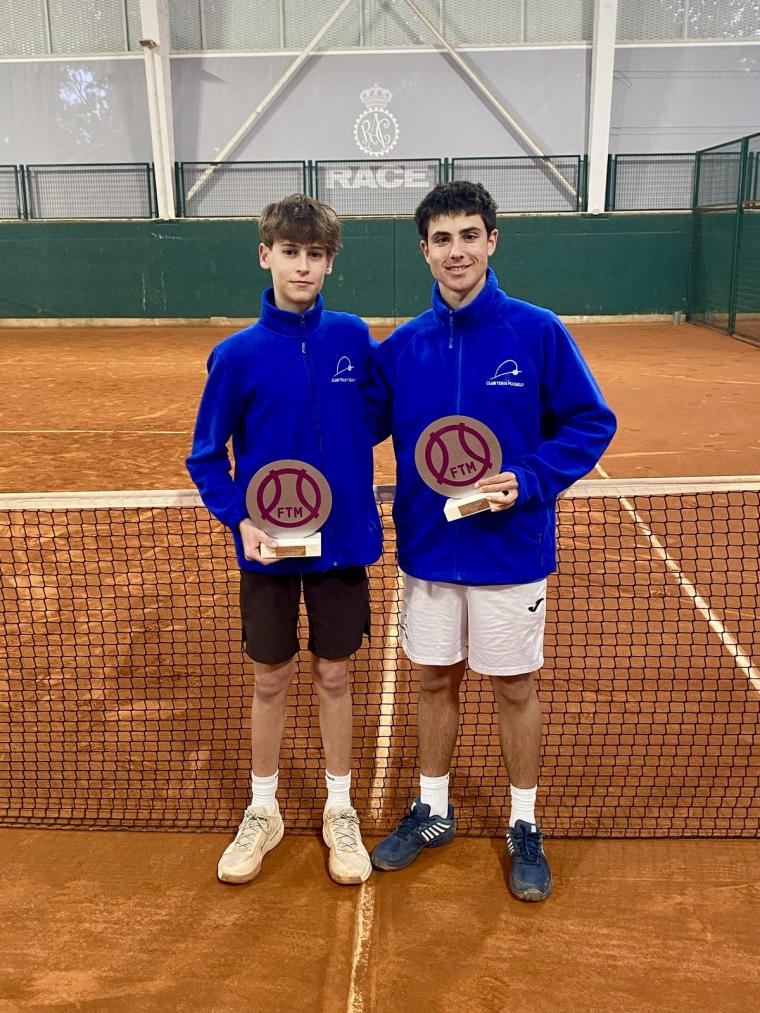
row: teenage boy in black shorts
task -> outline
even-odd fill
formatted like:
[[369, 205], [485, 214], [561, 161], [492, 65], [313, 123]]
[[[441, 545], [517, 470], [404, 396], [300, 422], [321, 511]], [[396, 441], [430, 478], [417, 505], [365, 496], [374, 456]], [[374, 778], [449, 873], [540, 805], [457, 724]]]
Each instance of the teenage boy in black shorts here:
[[[255, 684], [252, 709], [252, 797], [236, 836], [218, 861], [218, 878], [226, 883], [244, 883], [257, 876], [263, 856], [282, 840], [283, 824], [276, 798], [279, 753], [286, 710], [286, 698], [295, 668], [299, 601], [302, 590], [309, 619], [309, 646], [320, 708], [320, 724], [326, 763], [327, 798], [322, 826], [332, 879], [340, 883], [361, 883], [372, 871], [350, 796], [352, 720], [349, 662], [369, 627], [369, 599], [365, 566], [375, 561], [381, 553], [381, 530], [373, 492], [372, 440], [364, 417], [362, 389], [372, 345], [367, 326], [356, 316], [325, 311], [320, 291], [339, 247], [340, 224], [332, 208], [303, 195], [293, 195], [265, 208], [259, 223], [261, 268], [271, 271], [273, 286], [263, 294], [260, 321], [225, 340], [211, 352], [188, 469], [209, 511], [232, 530], [241, 572], [241, 607], [246, 649], [254, 664]], [[277, 543], [249, 519], [244, 496], [252, 476], [266, 464], [293, 458], [315, 466], [325, 477], [332, 490], [332, 510], [321, 531], [321, 555], [311, 558], [263, 560], [260, 547]], [[226, 444], [231, 439], [235, 466], [233, 478]], [[339, 371], [347, 382], [332, 382]]]

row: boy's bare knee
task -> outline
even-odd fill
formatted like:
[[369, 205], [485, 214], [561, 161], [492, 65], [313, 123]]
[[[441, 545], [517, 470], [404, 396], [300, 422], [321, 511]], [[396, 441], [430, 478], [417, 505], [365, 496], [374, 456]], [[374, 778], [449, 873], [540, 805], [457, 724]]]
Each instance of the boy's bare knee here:
[[319, 691], [329, 696], [343, 696], [349, 689], [348, 659], [325, 659], [314, 656], [312, 665], [314, 681]]
[[278, 665], [267, 665], [256, 663], [254, 667], [255, 675], [254, 693], [257, 699], [267, 702], [273, 702], [280, 698], [284, 699], [287, 695], [293, 673], [292, 658], [291, 661]]
[[420, 673], [420, 682], [422, 690], [427, 693], [456, 693], [462, 680], [464, 672], [464, 662], [446, 666], [422, 666]]
[[492, 677], [492, 683], [497, 700], [507, 706], [520, 706], [525, 703], [535, 691], [535, 683], [533, 673], [526, 673], [515, 676], [504, 676]]

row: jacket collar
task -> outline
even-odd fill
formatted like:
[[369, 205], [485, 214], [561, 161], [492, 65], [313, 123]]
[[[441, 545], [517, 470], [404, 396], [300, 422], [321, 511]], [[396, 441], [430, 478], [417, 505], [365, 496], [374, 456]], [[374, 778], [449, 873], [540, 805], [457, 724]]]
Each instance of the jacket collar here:
[[437, 317], [443, 322], [448, 323], [452, 313], [457, 324], [461, 323], [465, 324], [476, 323], [484, 319], [500, 290], [496, 276], [492, 269], [488, 268], [484, 287], [472, 301], [463, 307], [453, 311], [443, 299], [437, 282], [433, 285], [432, 303], [433, 309]]
[[281, 309], [275, 305], [273, 288], [269, 288], [262, 293], [260, 322], [268, 329], [281, 334], [299, 337], [312, 334], [319, 327], [324, 306], [321, 292], [317, 297], [314, 306], [306, 312], [302, 314]]

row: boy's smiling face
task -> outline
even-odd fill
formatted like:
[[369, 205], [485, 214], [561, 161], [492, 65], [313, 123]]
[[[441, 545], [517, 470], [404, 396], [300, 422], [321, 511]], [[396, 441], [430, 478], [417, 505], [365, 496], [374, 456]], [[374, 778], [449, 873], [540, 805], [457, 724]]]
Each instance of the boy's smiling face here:
[[292, 312], [302, 313], [311, 308], [323, 286], [325, 276], [331, 272], [334, 255], [329, 253], [326, 248], [318, 244], [301, 244], [285, 239], [275, 239], [271, 247], [259, 244], [260, 267], [271, 271], [276, 307]]
[[488, 234], [482, 217], [478, 214], [460, 214], [437, 216], [429, 221], [427, 239], [421, 241], [420, 246], [433, 275], [438, 283], [442, 297], [454, 309], [469, 303], [481, 290], [485, 282], [489, 256], [495, 251], [498, 235], [497, 229]]

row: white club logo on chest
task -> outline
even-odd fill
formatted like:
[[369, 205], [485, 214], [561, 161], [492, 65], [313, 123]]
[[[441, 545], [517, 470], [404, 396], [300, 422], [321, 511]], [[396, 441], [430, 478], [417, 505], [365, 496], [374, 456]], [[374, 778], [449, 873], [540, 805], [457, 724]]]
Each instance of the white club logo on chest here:
[[354, 375], [355, 369], [352, 363], [349, 356], [343, 355], [338, 358], [334, 374], [331, 379], [331, 383], [356, 383], [358, 378]]
[[522, 373], [515, 359], [507, 359], [500, 363], [496, 368], [492, 376], [486, 380], [486, 386], [510, 387], [523, 388], [525, 383], [517, 379]]

